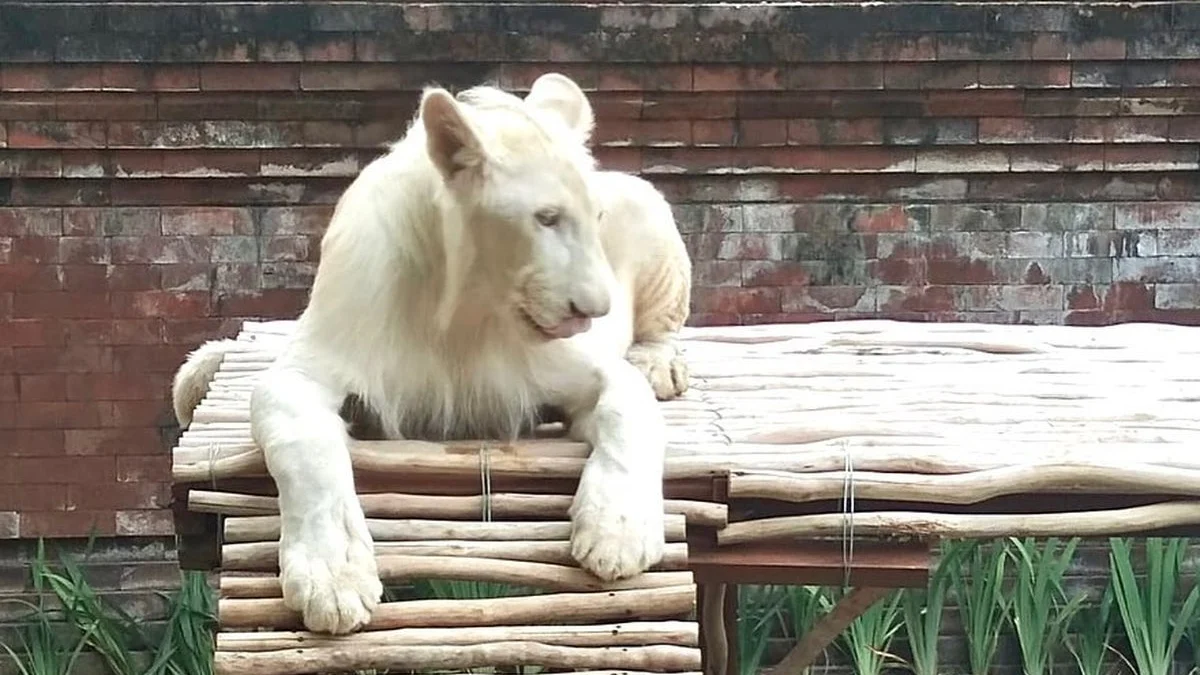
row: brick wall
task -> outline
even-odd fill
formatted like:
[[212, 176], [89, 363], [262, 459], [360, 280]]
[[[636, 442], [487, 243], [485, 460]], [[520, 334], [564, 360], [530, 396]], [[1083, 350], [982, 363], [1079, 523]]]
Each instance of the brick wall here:
[[455, 88], [489, 79], [519, 90], [552, 64], [590, 89], [599, 118], [597, 154], [606, 166], [643, 172], [672, 198], [696, 263], [695, 324], [884, 316], [920, 319], [1092, 323], [1134, 320], [1200, 322], [1200, 172], [1200, 7], [1191, 3], [895, 3], [766, 5], [744, 8], [694, 5], [263, 3], [0, 3], [0, 445], [0, 537], [170, 534], [167, 456], [173, 422], [166, 396], [171, 373], [187, 350], [208, 338], [230, 334], [240, 318], [295, 317], [315, 271], [320, 233], [340, 192], [357, 171], [403, 130], [423, 84], [433, 80]]

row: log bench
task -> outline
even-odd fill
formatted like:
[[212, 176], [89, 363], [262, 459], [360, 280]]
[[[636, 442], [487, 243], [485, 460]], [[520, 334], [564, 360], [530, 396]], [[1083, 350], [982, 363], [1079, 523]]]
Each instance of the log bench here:
[[606, 586], [578, 568], [568, 555], [566, 511], [588, 449], [548, 428], [513, 444], [491, 442], [355, 441], [351, 450], [357, 487], [372, 530], [385, 583], [420, 579], [485, 580], [527, 589], [520, 596], [473, 599], [395, 599], [385, 602], [364, 632], [339, 639], [307, 633], [280, 599], [276, 562], [278, 523], [274, 486], [249, 432], [248, 397], [254, 382], [288, 340], [293, 322], [245, 322], [237, 338], [246, 350], [229, 354], [173, 453], [174, 510], [183, 567], [221, 571], [217, 672], [312, 673], [375, 667], [461, 669], [484, 666], [537, 665], [553, 670], [734, 673], [737, 585], [758, 583], [836, 585], [855, 588], [774, 671], [797, 674], [854, 618], [890, 589], [925, 585], [934, 543], [944, 538], [1190, 534], [1200, 531], [1200, 329], [1158, 324], [1130, 324], [1101, 328], [864, 321], [686, 329], [682, 342], [692, 373], [692, 387], [681, 399], [661, 404], [670, 428], [665, 478], [668, 554], [658, 569]]

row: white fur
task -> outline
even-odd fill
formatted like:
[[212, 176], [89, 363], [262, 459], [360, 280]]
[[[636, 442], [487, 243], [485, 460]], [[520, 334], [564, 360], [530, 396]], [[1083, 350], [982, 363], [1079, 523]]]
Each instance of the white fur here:
[[[340, 199], [322, 243], [321, 259], [309, 304], [298, 321], [295, 337], [255, 390], [251, 402], [252, 428], [279, 490], [281, 517], [280, 569], [285, 603], [302, 614], [309, 630], [344, 634], [365, 625], [382, 596], [371, 540], [357, 499], [340, 407], [351, 394], [376, 413], [387, 438], [513, 438], [529, 424], [539, 406], [553, 406], [567, 413], [570, 435], [592, 446], [571, 510], [573, 557], [604, 580], [629, 577], [659, 562], [663, 552], [662, 470], [666, 427], [655, 398], [675, 397], [687, 388], [687, 373], [673, 340], [687, 316], [691, 268], [667, 203], [650, 184], [636, 177], [597, 170], [586, 145], [594, 123], [589, 102], [573, 81], [558, 74], [540, 77], [525, 100], [484, 86], [453, 97], [442, 89], [428, 89], [410, 129], [385, 155], [364, 168]], [[199, 384], [186, 363], [176, 381], [177, 392], [189, 392]], [[542, 331], [568, 336], [551, 340]]]

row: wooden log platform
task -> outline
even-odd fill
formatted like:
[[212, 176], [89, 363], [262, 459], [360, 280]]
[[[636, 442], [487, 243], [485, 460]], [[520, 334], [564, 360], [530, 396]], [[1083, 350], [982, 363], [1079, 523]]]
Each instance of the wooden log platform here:
[[[546, 430], [513, 444], [492, 442], [356, 441], [350, 452], [385, 583], [432, 579], [494, 582], [521, 589], [521, 595], [472, 600], [398, 599], [383, 604], [364, 633], [337, 638], [307, 633], [281, 603], [276, 564], [278, 510], [261, 452], [250, 439], [248, 401], [253, 384], [289, 338], [292, 322], [246, 322], [237, 339], [246, 349], [228, 355], [174, 451], [175, 510], [184, 566], [222, 570], [217, 672], [308, 673], [383, 667], [461, 669], [483, 666], [536, 665], [552, 670], [724, 673], [733, 659], [730, 613], [739, 583], [831, 584], [873, 589], [925, 585], [931, 542], [941, 538], [1200, 533], [1200, 329], [1158, 324], [1130, 324], [1101, 328], [863, 321], [686, 329], [682, 344], [692, 375], [691, 389], [680, 399], [661, 404], [670, 426], [665, 474], [667, 555], [659, 567], [633, 579], [604, 585], [576, 566], [569, 555], [566, 511], [588, 449]], [[807, 643], [790, 665], [799, 667], [817, 645]]]

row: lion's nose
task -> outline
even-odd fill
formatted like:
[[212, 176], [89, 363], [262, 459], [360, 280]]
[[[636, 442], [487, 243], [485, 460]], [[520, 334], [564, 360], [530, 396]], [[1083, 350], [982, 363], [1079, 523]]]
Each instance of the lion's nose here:
[[573, 299], [570, 303], [570, 310], [573, 316], [577, 318], [599, 318], [609, 313], [610, 305], [607, 294], [601, 294], [597, 297], [584, 297]]

